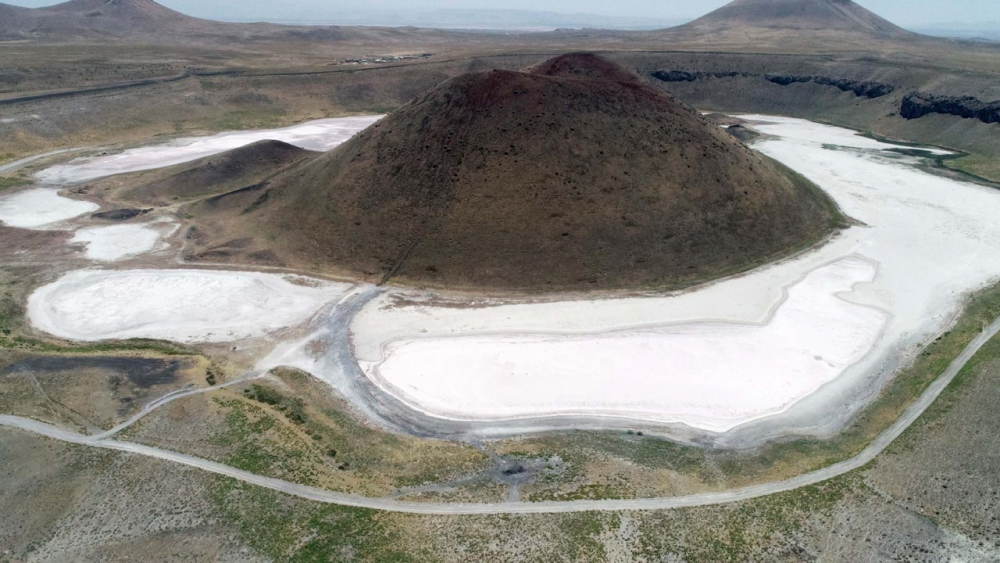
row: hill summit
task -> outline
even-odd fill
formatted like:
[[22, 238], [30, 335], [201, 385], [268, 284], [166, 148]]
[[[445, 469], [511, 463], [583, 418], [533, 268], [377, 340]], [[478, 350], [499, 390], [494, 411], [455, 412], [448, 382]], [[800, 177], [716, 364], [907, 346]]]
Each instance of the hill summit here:
[[549, 59], [530, 68], [525, 71], [536, 75], [553, 77], [593, 79], [620, 82], [639, 83], [641, 80], [639, 76], [608, 60], [590, 53], [573, 53]]
[[70, 0], [59, 4], [34, 8], [23, 8], [0, 3], [0, 40], [32, 40], [61, 42], [123, 40], [140, 44], [181, 44], [187, 46], [206, 43], [232, 45], [234, 41], [284, 41], [345, 45], [351, 50], [386, 49], [391, 45], [415, 46], [440, 41], [451, 40], [452, 36], [444, 32], [414, 29], [329, 26], [297, 26], [262, 23], [239, 23], [205, 20], [174, 11], [153, 0]]
[[825, 30], [894, 36], [909, 35], [908, 32], [850, 0], [735, 0], [730, 3], [682, 27], [707, 31], [737, 28], [770, 28], [794, 30]]
[[837, 211], [815, 187], [747, 147], [689, 107], [645, 83], [626, 69], [593, 55], [577, 54], [557, 58], [522, 72], [497, 70], [468, 74], [450, 80], [413, 100], [337, 149], [280, 175], [246, 201], [243, 194], [194, 211], [201, 239], [191, 247], [194, 254], [230, 239], [256, 239], [246, 252], [266, 252], [296, 266], [380, 281], [464, 288], [519, 290], [563, 290], [679, 287], [756, 265], [818, 240], [830, 231]]
[[0, 34], [7, 35], [35, 36], [44, 35], [69, 38], [83, 34], [99, 33], [117, 36], [132, 33], [148, 33], [152, 34], [211, 30], [212, 23], [185, 15], [163, 6], [152, 0], [72, 0], [55, 5], [33, 9], [9, 7], [0, 4]]

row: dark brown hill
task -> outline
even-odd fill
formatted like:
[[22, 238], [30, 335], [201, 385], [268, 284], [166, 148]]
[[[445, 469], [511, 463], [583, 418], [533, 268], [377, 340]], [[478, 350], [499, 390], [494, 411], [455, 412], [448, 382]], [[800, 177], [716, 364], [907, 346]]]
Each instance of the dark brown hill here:
[[450, 39], [473, 40], [472, 35], [411, 28], [385, 28], [342, 26], [289, 26], [265, 23], [237, 23], [214, 21], [192, 17], [170, 9], [152, 0], [70, 0], [64, 3], [38, 8], [20, 8], [0, 3], [0, 39], [32, 39], [44, 42], [81, 42], [99, 40], [120, 40], [138, 44], [223, 44], [229, 46], [235, 41], [341, 44], [352, 49], [375, 48], [379, 50], [402, 45], [415, 48]]
[[90, 18], [111, 18], [125, 21], [148, 22], [155, 22], [170, 19], [194, 19], [161, 5], [152, 0], [69, 0], [69, 1], [48, 7], [47, 11], [69, 14], [75, 14]]
[[811, 30], [836, 30], [844, 32], [891, 36], [906, 36], [911, 34], [850, 0], [735, 0], [730, 3], [682, 27], [681, 29], [695, 29], [705, 32], [744, 28], [769, 28], [804, 31]]
[[36, 9], [20, 9], [11, 15], [7, 13], [6, 6], [0, 6], [0, 29], [7, 34], [18, 34], [26, 37], [55, 35], [68, 38], [88, 34], [124, 35], [132, 33], [162, 33], [183, 30], [189, 31], [210, 29], [212, 22], [191, 17], [169, 9], [151, 0], [72, 0], [60, 4]]
[[33, 10], [29, 9], [5, 4], [0, 4], [0, 40], [15, 40], [24, 38], [27, 26], [25, 22], [30, 16]]
[[159, 179], [127, 191], [120, 196], [123, 200], [141, 202], [145, 204], [165, 205], [207, 196], [220, 194], [260, 183], [273, 177], [282, 171], [316, 157], [322, 153], [310, 151], [277, 140], [264, 140], [220, 154], [168, 168], [159, 174]]
[[[199, 225], [194, 254], [225, 241], [256, 237], [287, 264], [380, 280], [454, 287], [529, 290], [560, 290], [677, 287], [751, 267], [818, 240], [829, 232], [837, 216], [829, 201], [810, 184], [749, 149], [689, 107], [634, 79], [622, 81], [547, 76], [528, 72], [490, 71], [457, 77], [424, 94], [332, 152], [277, 177], [249, 201], [245, 192], [193, 210]], [[597, 67], [582, 75], [609, 76], [608, 62], [596, 58]]]
[[571, 53], [547, 60], [528, 69], [527, 72], [542, 76], [569, 78], [575, 78], [637, 83], [642, 81], [639, 76], [608, 60], [590, 53]]

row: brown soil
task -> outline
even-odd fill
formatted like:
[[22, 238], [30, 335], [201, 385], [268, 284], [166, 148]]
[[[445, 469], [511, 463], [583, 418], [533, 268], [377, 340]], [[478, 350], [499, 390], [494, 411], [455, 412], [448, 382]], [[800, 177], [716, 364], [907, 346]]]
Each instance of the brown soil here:
[[756, 265], [820, 239], [829, 232], [837, 214], [827, 199], [804, 180], [754, 152], [686, 106], [610, 62], [592, 56], [576, 55], [548, 61], [526, 72], [492, 71], [466, 74], [434, 88], [332, 152], [281, 175], [252, 195], [239, 193], [231, 205], [201, 206], [191, 211], [199, 225], [195, 253], [221, 241], [250, 236], [266, 241], [288, 262], [306, 268], [350, 274], [370, 280], [455, 287], [515, 290], [559, 290], [679, 287]]
[[760, 28], [794, 30], [831, 30], [903, 37], [912, 34], [855, 3], [851, 0], [736, 0], [688, 24], [684, 28], [706, 31], [740, 28]]
[[315, 157], [318, 153], [299, 148], [283, 142], [272, 140], [264, 140], [227, 152], [173, 167], [160, 179], [127, 191], [119, 196], [126, 200], [162, 205], [226, 192], [253, 185], [273, 176], [283, 170]]

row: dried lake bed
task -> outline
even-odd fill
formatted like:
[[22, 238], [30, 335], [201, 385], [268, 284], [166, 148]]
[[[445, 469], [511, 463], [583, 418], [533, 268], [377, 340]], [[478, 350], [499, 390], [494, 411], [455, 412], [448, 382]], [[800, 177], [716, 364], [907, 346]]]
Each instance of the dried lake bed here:
[[[902, 147], [863, 137], [848, 130], [795, 119], [764, 116], [741, 116], [765, 136], [752, 146], [809, 178], [829, 193], [846, 214], [860, 222], [816, 249], [749, 273], [676, 294], [551, 298], [537, 302], [437, 294], [418, 290], [362, 288], [366, 302], [353, 302], [350, 316], [336, 314], [346, 301], [347, 285], [244, 272], [197, 270], [84, 271], [71, 273], [32, 294], [27, 314], [37, 329], [77, 341], [140, 337], [196, 342], [232, 341], [266, 334], [311, 320], [316, 332], [302, 341], [279, 343], [270, 361], [305, 368], [377, 417], [405, 412], [411, 429], [445, 433], [448, 428], [486, 437], [561, 428], [649, 425], [683, 437], [709, 436], [720, 444], [739, 444], [792, 432], [830, 434], [868, 401], [895, 369], [951, 324], [965, 296], [1000, 277], [1000, 191], [922, 171], [919, 158], [898, 152]], [[73, 161], [36, 175], [51, 182], [76, 182], [103, 175], [165, 166], [234, 147], [228, 134]], [[119, 237], [78, 231], [76, 237], [114, 255]], [[317, 357], [317, 349], [350, 355], [351, 366]], [[316, 138], [349, 138], [343, 123]], [[243, 144], [266, 138], [272, 131], [239, 136]], [[334, 331], [321, 319], [334, 318], [346, 328]], [[378, 118], [357, 118], [353, 132]], [[302, 124], [296, 131], [319, 131]], [[928, 156], [947, 152], [930, 148]]]
[[68, 274], [34, 292], [28, 301], [28, 316], [35, 327], [48, 333], [71, 340], [94, 341], [111, 339], [144, 338], [189, 342], [209, 342], [232, 341], [259, 336], [306, 321], [326, 303], [343, 294], [349, 286], [298, 277], [261, 273], [202, 270], [80, 270]]
[[213, 136], [181, 138], [162, 144], [130, 149], [115, 154], [78, 158], [66, 164], [50, 167], [36, 174], [37, 180], [49, 184], [64, 184], [87, 181], [106, 176], [166, 167], [195, 160], [245, 146], [261, 140], [277, 140], [313, 151], [327, 151], [348, 140], [351, 136], [378, 120], [383, 116], [360, 116], [312, 121], [281, 129], [259, 130], [221, 133]]

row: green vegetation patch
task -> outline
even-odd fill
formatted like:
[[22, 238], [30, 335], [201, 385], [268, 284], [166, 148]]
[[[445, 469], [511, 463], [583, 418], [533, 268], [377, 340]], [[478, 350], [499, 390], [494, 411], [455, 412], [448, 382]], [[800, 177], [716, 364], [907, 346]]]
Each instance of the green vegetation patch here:
[[279, 107], [259, 107], [254, 109], [239, 110], [231, 111], [212, 119], [201, 125], [201, 128], [216, 131], [240, 130], [276, 127], [285, 125], [288, 119], [287, 111]]
[[24, 308], [15, 298], [13, 294], [9, 291], [4, 291], [0, 296], [0, 347], [6, 347], [1, 343], [10, 337], [12, 333], [23, 325], [24, 313]]
[[[839, 502], [854, 491], [865, 488], [861, 475], [854, 472], [820, 484], [735, 505], [678, 511], [683, 516], [690, 514], [711, 525], [684, 527], [685, 537], [678, 550], [683, 560], [689, 563], [704, 563], [739, 562], [766, 559], [766, 549], [776, 536], [790, 537], [799, 530], [808, 518], [833, 510]], [[660, 551], [665, 547], [656, 535], [658, 531], [648, 519], [642, 529], [647, 547], [656, 546], [653, 552]]]
[[4, 177], [0, 176], [0, 191], [15, 187], [16, 187], [34, 184], [32, 180], [26, 178], [14, 177]]
[[886, 451], [894, 453], [912, 449], [922, 430], [934, 426], [941, 417], [959, 404], [965, 390], [977, 374], [983, 369], [985, 364], [997, 361], [1000, 356], [1000, 337], [994, 337], [974, 356], [969, 361], [935, 401]]
[[975, 154], [962, 156], [958, 158], [945, 160], [943, 165], [949, 168], [988, 182], [1000, 183], [1000, 157]]
[[120, 352], [151, 352], [168, 356], [188, 356], [197, 354], [188, 349], [164, 342], [144, 339], [139, 339], [81, 344], [57, 344], [37, 339], [18, 336], [10, 336], [3, 332], [11, 330], [5, 328], [4, 319], [0, 318], [0, 348], [37, 352], [51, 353], [82, 354], [98, 353], [105, 354]]
[[292, 422], [296, 424], [303, 424], [306, 422], [305, 407], [301, 399], [287, 397], [272, 388], [256, 384], [252, 384], [250, 388], [244, 390], [244, 395], [252, 400], [272, 406], [282, 413]]
[[331, 400], [328, 388], [310, 375], [294, 370], [277, 370], [276, 375], [297, 393], [295, 398], [280, 397], [265, 393], [266, 400], [276, 400], [292, 422], [301, 414], [303, 428], [311, 435], [319, 438], [318, 442], [325, 451], [335, 451], [338, 463], [348, 463], [350, 469], [367, 474], [379, 474], [390, 477], [394, 487], [412, 486], [430, 482], [438, 482], [463, 476], [483, 470], [490, 465], [489, 457], [464, 444], [411, 438], [382, 431], [361, 423], [341, 405]]
[[250, 402], [238, 399], [227, 400], [216, 397], [212, 400], [226, 410], [226, 427], [216, 434], [212, 441], [214, 445], [225, 447], [228, 453], [223, 459], [223, 463], [253, 473], [275, 477], [313, 486], [320, 485], [320, 472], [324, 470], [325, 461], [319, 452], [319, 448], [303, 439], [296, 431], [273, 416], [265, 409]]
[[245, 542], [271, 560], [304, 563], [337, 561], [384, 562], [402, 563], [428, 561], [428, 557], [407, 553], [399, 530], [391, 524], [392, 516], [371, 510], [301, 502], [262, 488], [244, 484], [228, 478], [216, 477], [211, 489], [210, 499], [222, 519], [234, 525]]
[[489, 457], [463, 444], [416, 439], [387, 433], [364, 425], [334, 405], [327, 388], [307, 375], [294, 370], [280, 369], [272, 373], [286, 385], [265, 381], [250, 383], [237, 395], [224, 391], [213, 393], [210, 399], [219, 409], [225, 425], [216, 424], [206, 438], [212, 459], [255, 473], [333, 490], [378, 496], [402, 487], [445, 481], [478, 473], [491, 466]]
[[530, 495], [527, 500], [531, 502], [556, 501], [595, 500], [629, 498], [635, 497], [635, 489], [624, 483], [588, 483], [566, 492], [544, 491]]

